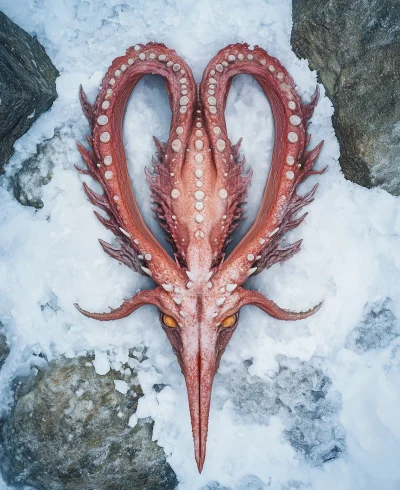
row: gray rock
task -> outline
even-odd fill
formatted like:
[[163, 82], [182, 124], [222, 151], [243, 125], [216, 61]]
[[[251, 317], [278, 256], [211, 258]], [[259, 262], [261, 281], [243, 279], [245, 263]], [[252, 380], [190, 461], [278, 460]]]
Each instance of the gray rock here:
[[52, 172], [56, 163], [64, 163], [57, 161], [64, 159], [65, 155], [62, 150], [62, 142], [60, 138], [60, 131], [56, 131], [54, 136], [51, 139], [45, 140], [37, 146], [36, 154], [24, 161], [21, 167], [12, 178], [14, 197], [23, 205], [35, 207], [40, 210], [43, 206], [42, 195], [43, 197], [43, 187], [49, 183], [52, 177]]
[[369, 304], [364, 320], [352, 330], [346, 340], [346, 347], [360, 354], [373, 349], [387, 348], [394, 339], [400, 336], [400, 321], [393, 313], [390, 308], [390, 300], [388, 299], [382, 304], [378, 304], [371, 307]]
[[394, 195], [400, 195], [400, 165], [398, 159], [400, 151], [400, 55], [400, 5], [398, 1], [386, 0], [295, 0], [293, 4], [293, 20], [292, 45], [295, 52], [299, 57], [308, 59], [311, 68], [316, 70], [335, 108], [333, 122], [341, 151], [340, 163], [344, 174], [347, 179], [369, 188], [379, 186]]
[[10, 350], [8, 345], [7, 342], [6, 336], [1, 332], [2, 325], [0, 322], [0, 370], [3, 365], [8, 355]]
[[39, 116], [50, 108], [57, 96], [55, 81], [59, 74], [39, 42], [11, 21], [5, 14], [0, 11], [0, 119], [2, 123], [0, 129], [0, 175], [3, 171], [5, 164], [13, 153], [14, 142], [27, 131]]
[[[47, 367], [19, 381], [15, 387], [15, 402], [11, 412], [0, 428], [0, 465], [7, 484], [21, 488], [25, 485], [30, 485], [39, 490], [92, 490], [96, 489], [119, 490], [173, 490], [178, 483], [174, 473], [168, 464], [163, 450], [152, 440], [153, 424], [151, 420], [139, 420], [134, 429], [128, 426], [129, 417], [136, 411], [139, 398], [143, 395], [134, 370], [131, 376], [112, 371], [103, 376], [97, 375], [90, 362], [93, 358], [84, 357], [77, 359], [62, 359], [51, 362]], [[129, 391], [125, 396], [116, 390], [114, 381], [123, 379], [128, 383]]]
[[217, 375], [216, 382], [216, 390], [219, 394], [218, 386], [227, 391], [225, 395], [217, 394], [216, 402], [221, 407], [226, 400], [226, 396], [231, 396], [232, 405], [239, 418], [241, 423], [262, 424], [268, 424], [271, 416], [279, 414], [283, 420], [286, 427], [284, 433], [288, 441], [296, 451], [302, 455], [308, 462], [314, 465], [320, 465], [330, 460], [338, 458], [345, 450], [345, 443], [344, 432], [339, 420], [339, 415], [341, 408], [341, 397], [339, 393], [332, 390], [332, 383], [329, 377], [324, 374], [322, 370], [310, 364], [283, 357], [279, 357], [280, 367], [278, 374], [269, 381], [250, 376], [247, 372], [248, 362], [244, 364], [243, 368], [226, 375]]

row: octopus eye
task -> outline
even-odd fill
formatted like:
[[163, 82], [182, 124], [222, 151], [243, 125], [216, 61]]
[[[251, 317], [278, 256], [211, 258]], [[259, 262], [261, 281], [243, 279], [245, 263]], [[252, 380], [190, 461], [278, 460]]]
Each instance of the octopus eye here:
[[237, 321], [237, 314], [234, 314], [227, 317], [221, 322], [220, 326], [226, 328], [234, 327]]
[[174, 328], [178, 326], [178, 325], [177, 321], [173, 317], [163, 313], [161, 316], [164, 326], [171, 328]]

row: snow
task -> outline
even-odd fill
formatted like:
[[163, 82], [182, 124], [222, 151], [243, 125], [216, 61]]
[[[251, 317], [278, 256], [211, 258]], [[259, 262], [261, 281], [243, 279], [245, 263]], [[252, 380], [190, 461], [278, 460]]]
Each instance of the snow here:
[[123, 394], [125, 394], [128, 392], [129, 388], [128, 384], [125, 381], [121, 380], [114, 380], [115, 388], [117, 391]]
[[97, 374], [102, 375], [104, 375], [108, 373], [110, 369], [110, 365], [107, 353], [103, 352], [96, 352], [95, 355], [95, 360], [93, 361], [93, 365]]
[[[311, 123], [312, 147], [324, 138], [325, 144], [317, 166], [330, 165], [325, 175], [311, 178], [300, 189], [304, 193], [316, 182], [321, 183], [305, 222], [287, 237], [288, 244], [303, 237], [302, 251], [282, 267], [278, 265], [249, 280], [248, 286], [262, 291], [284, 308], [304, 310], [324, 299], [323, 308], [314, 316], [302, 322], [278, 322], [252, 306], [241, 311], [240, 325], [226, 351], [216, 378], [211, 410], [207, 459], [201, 476], [195, 466], [185, 386], [179, 367], [158, 321], [157, 311], [149, 307], [142, 308], [126, 319], [105, 324], [81, 316], [72, 305], [77, 302], [87, 310], [102, 311], [118, 305], [139, 288], [151, 287], [151, 281], [133, 273], [104, 254], [96, 239], [111, 240], [110, 234], [94, 217], [73, 164], [82, 164], [74, 142], [83, 140], [88, 128], [78, 102], [78, 86], [82, 83], [91, 101], [110, 62], [135, 43], [155, 40], [177, 50], [188, 61], [198, 81], [209, 59], [221, 48], [232, 42], [257, 43], [279, 59], [293, 76], [304, 100], [309, 99], [316, 85], [316, 73], [309, 71], [307, 60], [298, 60], [290, 48], [291, 8], [290, 0], [254, 0], [250, 5], [238, 0], [173, 1], [157, 0], [119, 3], [115, 0], [33, 0], [29, 2], [0, 1], [0, 8], [24, 29], [36, 35], [59, 70], [57, 101], [15, 145], [16, 151], [0, 183], [0, 318], [13, 348], [0, 374], [1, 408], [5, 411], [10, 400], [10, 379], [45, 361], [37, 355], [41, 353], [49, 359], [61, 354], [71, 357], [95, 350], [94, 368], [100, 376], [128, 361], [128, 351], [133, 347], [143, 363], [134, 362], [144, 394], [129, 424], [150, 416], [155, 420], [154, 439], [164, 448], [182, 490], [231, 489], [395, 490], [400, 486], [400, 425], [400, 348], [398, 319], [400, 315], [400, 200], [379, 189], [367, 190], [343, 179], [338, 163], [339, 150], [331, 122], [333, 107], [324, 92]], [[123, 132], [131, 179], [146, 221], [161, 241], [163, 236], [151, 215], [151, 205], [143, 171], [155, 150], [151, 136], [166, 140], [171, 114], [161, 80], [148, 76], [140, 82], [129, 104]], [[242, 150], [255, 173], [246, 215], [253, 219], [264, 187], [273, 146], [273, 122], [269, 105], [254, 80], [240, 75], [232, 85], [226, 112], [229, 136], [234, 143], [243, 135]], [[9, 181], [25, 160], [35, 153], [36, 145], [53, 136], [62, 127], [60, 140], [53, 146], [55, 165], [51, 182], [42, 189], [42, 210], [21, 206], [9, 191]], [[250, 218], [240, 229], [241, 234], [252, 223]], [[153, 385], [166, 385], [160, 392]]]
[[133, 428], [137, 425], [138, 419], [138, 418], [136, 414], [137, 413], [133, 413], [130, 417], [128, 423], [129, 426]]

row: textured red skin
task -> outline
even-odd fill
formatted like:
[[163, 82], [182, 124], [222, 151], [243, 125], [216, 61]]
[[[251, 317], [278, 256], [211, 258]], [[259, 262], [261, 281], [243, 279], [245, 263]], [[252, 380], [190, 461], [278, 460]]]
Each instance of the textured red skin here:
[[[324, 172], [311, 170], [323, 143], [310, 152], [305, 150], [309, 140], [306, 131], [306, 125], [318, 100], [318, 89], [308, 105], [302, 104], [292, 79], [283, 66], [260, 47], [250, 50], [247, 44], [230, 45], [219, 52], [206, 67], [201, 84], [197, 86], [188, 65], [173, 51], [160, 44], [150, 43], [128, 49], [125, 56], [115, 59], [104, 78], [94, 105], [90, 105], [82, 89], [80, 95], [83, 108], [91, 126], [90, 151], [77, 144], [89, 170], [78, 169], [81, 173], [90, 174], [101, 183], [105, 193], [99, 196], [83, 184], [90, 201], [108, 214], [108, 220], [96, 213], [100, 221], [116, 235], [119, 248], [99, 241], [106, 252], [138, 272], [150, 274], [158, 288], [140, 292], [109, 313], [90, 313], [75, 305], [86, 316], [100, 320], [113, 320], [125, 317], [144, 304], [153, 304], [162, 312], [175, 318], [179, 325], [175, 328], [163, 327], [176, 354], [186, 380], [197, 464], [201, 472], [205, 458], [208, 421], [213, 380], [222, 354], [236, 327], [224, 328], [220, 325], [223, 319], [239, 312], [241, 307], [250, 304], [258, 306], [273, 317], [282, 320], [297, 320], [305, 318], [316, 312], [322, 304], [306, 312], [296, 313], [282, 309], [257, 291], [249, 291], [241, 287], [249, 275], [286, 260], [299, 251], [301, 240], [285, 248], [278, 248], [283, 235], [301, 223], [306, 215], [296, 218], [297, 211], [312, 201], [317, 186], [305, 196], [298, 196], [295, 191], [297, 185], [310, 175]], [[231, 146], [226, 129], [224, 110], [232, 77], [241, 73], [251, 74], [255, 77], [270, 101], [275, 121], [275, 144], [270, 173], [259, 212], [249, 231], [224, 262], [224, 252], [230, 236], [240, 220], [252, 172], [244, 173], [244, 159], [240, 160], [239, 144]], [[158, 157], [153, 163], [154, 173], [146, 172], [155, 204], [154, 210], [174, 247], [175, 262], [154, 237], [142, 219], [133, 194], [127, 169], [122, 137], [122, 125], [126, 103], [133, 89], [142, 76], [149, 73], [159, 74], [164, 78], [172, 112], [172, 120], [169, 139], [166, 145], [155, 139]], [[109, 133], [110, 141], [102, 141], [104, 131]], [[204, 193], [204, 198], [194, 195], [199, 189]], [[195, 209], [195, 204], [202, 202], [204, 209]], [[111, 164], [105, 165], [106, 157], [112, 157]]]

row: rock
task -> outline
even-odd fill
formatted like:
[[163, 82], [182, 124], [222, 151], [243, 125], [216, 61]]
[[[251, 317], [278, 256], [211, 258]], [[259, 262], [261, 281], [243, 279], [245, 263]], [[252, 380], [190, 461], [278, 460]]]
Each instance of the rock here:
[[360, 354], [373, 349], [384, 348], [388, 347], [393, 340], [400, 336], [400, 321], [393, 313], [390, 308], [390, 300], [388, 299], [382, 304], [368, 306], [368, 310], [362, 322], [351, 331], [346, 341], [346, 347]]
[[[139, 420], [133, 428], [128, 425], [130, 417], [136, 411], [139, 399], [143, 394], [134, 371], [131, 376], [110, 370], [104, 377], [96, 374], [91, 363], [93, 357], [83, 357], [76, 359], [62, 359], [51, 362], [46, 369], [42, 369], [19, 381], [15, 388], [15, 402], [10, 414], [0, 427], [0, 466], [7, 484], [19, 486], [29, 485], [40, 490], [92, 490], [96, 489], [119, 490], [173, 490], [178, 484], [175, 474], [167, 462], [163, 450], [152, 440], [153, 424], [151, 420]], [[115, 389], [115, 380], [123, 380], [129, 385], [126, 396]]]
[[10, 350], [8, 345], [7, 342], [6, 336], [1, 332], [2, 325], [0, 322], [0, 370], [3, 365], [8, 355]]
[[72, 129], [70, 125], [65, 125], [64, 127], [55, 130], [54, 135], [50, 138], [45, 140], [37, 146], [36, 153], [22, 163], [21, 168], [11, 178], [13, 188], [14, 196], [22, 205], [31, 206], [39, 209], [43, 207], [43, 187], [49, 183], [53, 175], [54, 166], [60, 168], [68, 162], [69, 153], [71, 150], [70, 145], [72, 138]]
[[[309, 463], [318, 466], [330, 460], [338, 458], [345, 450], [344, 430], [340, 423], [341, 397], [339, 393], [332, 390], [332, 383], [330, 379], [322, 370], [304, 362], [280, 356], [279, 361], [280, 365], [279, 372], [269, 382], [248, 374], [247, 369], [251, 362], [244, 362], [243, 367], [232, 373], [225, 375], [217, 374], [216, 383], [216, 390], [218, 394], [218, 386], [222, 387], [222, 393], [229, 392], [233, 408], [241, 423], [258, 424], [268, 424], [271, 416], [279, 414], [285, 425], [284, 435], [293, 448]], [[226, 400], [223, 395], [218, 395], [216, 402], [221, 409]]]
[[316, 70], [335, 108], [333, 123], [341, 149], [340, 164], [346, 178], [368, 188], [379, 186], [394, 195], [400, 195], [400, 166], [397, 161], [400, 150], [400, 95], [400, 4], [391, 0], [295, 0], [293, 4], [293, 18], [292, 45], [297, 56], [308, 59], [311, 68]]
[[39, 42], [11, 21], [5, 14], [0, 11], [0, 119], [2, 123], [0, 129], [0, 175], [4, 170], [4, 166], [12, 154], [14, 142], [27, 131], [39, 116], [50, 108], [57, 96], [55, 81], [59, 74]]
[[42, 194], [42, 187], [50, 182], [56, 158], [61, 155], [53, 151], [56, 141], [59, 140], [59, 132], [56, 132], [53, 138], [46, 140], [37, 146], [36, 154], [24, 161], [21, 167], [12, 178], [14, 196], [22, 205], [31, 206], [39, 209], [43, 207]]

